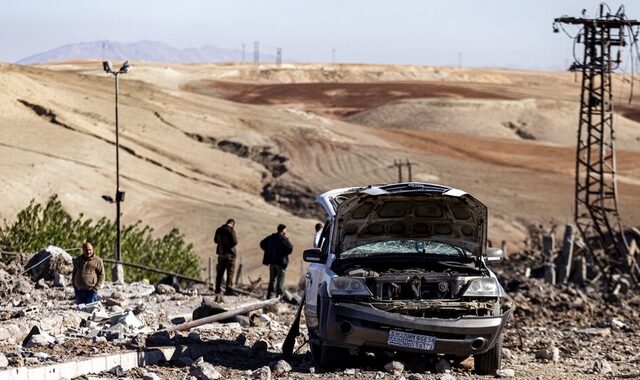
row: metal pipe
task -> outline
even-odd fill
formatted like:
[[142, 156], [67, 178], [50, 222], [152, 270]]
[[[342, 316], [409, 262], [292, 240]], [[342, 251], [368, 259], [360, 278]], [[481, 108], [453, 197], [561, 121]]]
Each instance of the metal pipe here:
[[166, 331], [182, 331], [192, 329], [192, 328], [207, 324], [224, 320], [235, 316], [241, 314], [271, 306], [281, 301], [281, 297], [271, 299], [241, 306], [235, 309], [211, 316], [187, 322], [167, 328]]

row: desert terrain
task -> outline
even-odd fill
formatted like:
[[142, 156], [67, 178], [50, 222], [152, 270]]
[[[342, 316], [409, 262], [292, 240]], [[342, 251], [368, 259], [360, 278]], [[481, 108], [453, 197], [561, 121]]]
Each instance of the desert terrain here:
[[[296, 247], [288, 279], [294, 283], [300, 276], [302, 250], [310, 246], [315, 222], [322, 221], [322, 211], [312, 203], [314, 196], [332, 188], [397, 181], [397, 170], [391, 167], [395, 159], [413, 161], [413, 180], [440, 183], [468, 191], [489, 205], [491, 241], [507, 240], [509, 247], [519, 248], [531, 223], [564, 223], [572, 221], [575, 144], [578, 114], [579, 84], [574, 73], [406, 66], [293, 64], [275, 65], [223, 64], [175, 65], [133, 62], [134, 70], [120, 78], [121, 186], [126, 193], [122, 221], [126, 224], [140, 220], [162, 234], [175, 226], [185, 233], [205, 262], [213, 253], [212, 233], [228, 218], [236, 218], [240, 256], [250, 276], [267, 275], [259, 262], [258, 241], [284, 222]], [[45, 65], [23, 66], [0, 63], [0, 152], [3, 156], [0, 217], [9, 221], [33, 199], [43, 202], [52, 194], [58, 194], [69, 213], [93, 218], [114, 216], [114, 207], [99, 197], [115, 191], [114, 80], [102, 72], [100, 62], [68, 62]], [[628, 225], [640, 225], [640, 130], [637, 95], [628, 105], [629, 79], [618, 75], [615, 80], [618, 187], [623, 222]]]

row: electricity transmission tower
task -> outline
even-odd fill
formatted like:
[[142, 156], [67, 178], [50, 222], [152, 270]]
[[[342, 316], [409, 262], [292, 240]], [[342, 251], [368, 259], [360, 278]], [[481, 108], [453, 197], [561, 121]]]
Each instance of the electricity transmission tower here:
[[[618, 209], [616, 184], [615, 145], [611, 72], [620, 65], [620, 50], [627, 45], [636, 43], [637, 29], [633, 30], [640, 22], [627, 19], [622, 5], [614, 15], [606, 4], [600, 4], [598, 18], [586, 18], [584, 9], [581, 17], [562, 17], [554, 19], [554, 32], [565, 31], [563, 24], [578, 26], [580, 31], [574, 36], [574, 44], [584, 44], [582, 63], [574, 56], [575, 61], [569, 70], [582, 72], [582, 81], [576, 157], [575, 192], [575, 222], [586, 244], [590, 256], [602, 273], [611, 287], [613, 274], [629, 274], [637, 284], [640, 277], [640, 272], [625, 237]], [[612, 58], [612, 49], [618, 50], [616, 57]]]

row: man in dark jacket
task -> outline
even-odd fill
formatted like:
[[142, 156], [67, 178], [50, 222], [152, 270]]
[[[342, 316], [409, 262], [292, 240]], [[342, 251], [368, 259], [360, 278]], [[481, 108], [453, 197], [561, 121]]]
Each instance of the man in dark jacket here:
[[260, 246], [264, 252], [263, 263], [269, 266], [270, 277], [267, 294], [267, 298], [271, 298], [274, 289], [277, 297], [284, 293], [285, 273], [289, 261], [288, 257], [293, 250], [293, 246], [286, 235], [287, 233], [285, 224], [279, 224], [277, 227], [277, 232], [270, 235], [261, 241]]
[[215, 291], [216, 295], [220, 295], [221, 291], [221, 285], [222, 279], [226, 270], [226, 290], [225, 294], [229, 295], [233, 295], [233, 291], [231, 290], [235, 266], [237, 238], [235, 231], [235, 221], [232, 219], [228, 219], [226, 223], [217, 229], [214, 236], [214, 241], [217, 245], [216, 251], [218, 258], [216, 270], [216, 280]]
[[102, 260], [94, 254], [92, 243], [86, 242], [83, 246], [83, 254], [75, 258], [73, 261], [72, 284], [75, 291], [75, 304], [83, 304], [92, 303], [97, 301], [97, 292], [103, 286], [104, 280], [104, 268]]

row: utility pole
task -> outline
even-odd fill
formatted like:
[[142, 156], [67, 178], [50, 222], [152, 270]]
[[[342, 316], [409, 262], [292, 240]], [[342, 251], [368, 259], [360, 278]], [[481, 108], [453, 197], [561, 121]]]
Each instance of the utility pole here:
[[402, 168], [403, 164], [402, 161], [398, 160], [394, 160], [394, 164], [388, 167], [391, 168], [397, 167], [398, 171], [398, 182], [401, 183], [402, 181]]
[[260, 43], [259, 41], [254, 41], [253, 61], [254, 65], [255, 64], [259, 63], [260, 59], [259, 51]]
[[388, 167], [391, 168], [397, 168], [398, 170], [398, 182], [403, 182], [403, 173], [402, 169], [405, 165], [406, 166], [408, 170], [408, 181], [411, 182], [412, 180], [412, 166], [418, 166], [416, 165], [418, 164], [410, 162], [407, 158], [404, 162], [401, 160], [394, 160], [393, 164]]
[[277, 65], [281, 65], [282, 63], [282, 48], [276, 48], [276, 63]]
[[408, 170], [408, 179], [410, 183], [412, 180], [412, 166], [414, 165], [418, 166], [416, 165], [418, 164], [410, 162], [407, 158], [405, 165], [407, 166]]
[[[583, 61], [571, 64], [571, 71], [582, 71], [582, 84], [576, 156], [575, 192], [574, 216], [576, 224], [587, 246], [590, 257], [600, 270], [611, 289], [614, 274], [630, 275], [637, 284], [640, 279], [640, 270], [626, 240], [618, 209], [615, 173], [615, 138], [613, 120], [613, 107], [611, 71], [620, 65], [620, 50], [626, 45], [629, 38], [632, 45], [636, 43], [637, 29], [633, 31], [632, 27], [640, 25], [639, 21], [626, 19], [622, 5], [614, 15], [607, 5], [603, 3], [599, 7], [598, 18], [570, 17], [561, 17], [554, 20], [554, 32], [558, 32], [563, 24], [578, 26], [580, 29], [575, 38], [575, 44], [584, 44]], [[617, 58], [612, 58], [611, 48], [617, 49]]]

